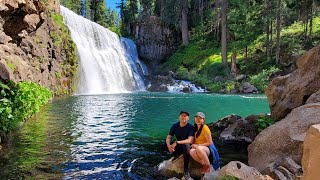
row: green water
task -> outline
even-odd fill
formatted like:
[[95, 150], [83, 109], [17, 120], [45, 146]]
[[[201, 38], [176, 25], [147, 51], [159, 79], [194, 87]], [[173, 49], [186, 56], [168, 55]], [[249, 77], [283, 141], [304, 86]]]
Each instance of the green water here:
[[[171, 125], [178, 120], [180, 109], [188, 110], [192, 117], [198, 110], [206, 113], [206, 122], [210, 123], [230, 114], [235, 114], [245, 117], [251, 114], [268, 113], [269, 109], [266, 97], [262, 95], [229, 95], [207, 94], [187, 94], [149, 93], [118, 94], [83, 96], [73, 96], [54, 100], [42, 109], [40, 113], [30, 120], [19, 130], [11, 135], [13, 142], [3, 147], [0, 156], [0, 177], [5, 179], [25, 177], [60, 179], [154, 179], [163, 179], [157, 172], [157, 165], [162, 161], [171, 157], [159, 148], [160, 143], [164, 141]], [[220, 149], [221, 158], [225, 162], [239, 156], [239, 150], [231, 148], [231, 154], [226, 150]], [[190, 123], [194, 123], [191, 118]]]

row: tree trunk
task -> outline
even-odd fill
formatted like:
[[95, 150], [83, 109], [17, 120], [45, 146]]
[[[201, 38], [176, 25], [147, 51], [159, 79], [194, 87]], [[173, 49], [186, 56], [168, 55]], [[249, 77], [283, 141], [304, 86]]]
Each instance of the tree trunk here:
[[309, 32], [309, 39], [311, 39], [312, 32], [313, 20], [313, 9], [315, 5], [314, 0], [312, 2], [312, 4], [310, 10], [310, 17]]
[[199, 12], [201, 23], [202, 26], [203, 22], [203, 9], [204, 5], [203, 7], [204, 3], [203, 5], [203, 0], [199, 0]]
[[308, 37], [307, 38], [308, 33], [308, 10], [307, 6], [308, 0], [303, 0], [302, 5], [303, 22], [304, 32], [304, 41], [306, 44]]
[[245, 51], [245, 59], [247, 62], [248, 58], [248, 46], [246, 44]]
[[227, 0], [223, 0], [222, 2], [221, 11], [221, 40], [222, 58], [222, 65], [226, 67], [227, 67], [227, 2], [228, 4]]
[[182, 45], [187, 45], [189, 40], [188, 37], [188, 23], [187, 19], [188, 9], [188, 0], [182, 0], [182, 4], [181, 17], [181, 24], [182, 40]]
[[270, 56], [270, 59], [272, 59], [273, 51], [273, 20], [271, 17], [272, 20], [270, 22], [270, 49], [269, 47], [270, 54], [269, 52]]
[[280, 59], [280, 39], [281, 23], [281, 0], [278, 0], [278, 7], [277, 11], [276, 24], [276, 40], [277, 44], [276, 55], [276, 64], [279, 65]]
[[269, 29], [270, 25], [269, 26], [270, 22], [269, 17], [267, 17], [266, 33], [266, 51], [267, 59], [269, 62], [270, 56], [270, 52], [269, 49], [270, 51], [269, 38], [270, 33]]
[[235, 75], [237, 75], [238, 70], [237, 67], [237, 53], [234, 49], [232, 55], [231, 69], [231, 73]]

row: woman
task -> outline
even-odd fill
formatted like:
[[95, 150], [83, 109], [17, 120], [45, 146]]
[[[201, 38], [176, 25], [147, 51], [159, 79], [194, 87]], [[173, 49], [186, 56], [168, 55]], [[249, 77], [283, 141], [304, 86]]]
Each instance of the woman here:
[[205, 123], [205, 117], [204, 113], [200, 112], [197, 112], [195, 116], [195, 126], [194, 124], [195, 132], [195, 140], [191, 147], [190, 154], [193, 159], [199, 163], [203, 165], [202, 173], [206, 173], [210, 172], [210, 162], [212, 163], [215, 170], [220, 168], [219, 167], [219, 159], [220, 159], [217, 151], [213, 143], [210, 129], [209, 128]]

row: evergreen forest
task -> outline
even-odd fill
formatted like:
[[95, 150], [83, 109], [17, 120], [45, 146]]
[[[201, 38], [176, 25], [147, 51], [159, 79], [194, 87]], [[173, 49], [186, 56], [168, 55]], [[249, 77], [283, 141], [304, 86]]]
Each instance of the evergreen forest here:
[[[263, 93], [273, 75], [289, 73], [292, 68], [294, 59], [302, 55], [307, 51], [318, 44], [320, 37], [319, 0], [313, 0], [211, 0], [136, 0], [122, 0], [118, 2], [119, 13], [106, 7], [108, 1], [98, 0], [86, 1], [74, 0], [62, 0], [62, 4], [77, 13], [112, 30], [120, 35], [134, 38], [132, 33], [134, 25], [145, 20], [152, 15], [160, 18], [164, 25], [173, 27], [181, 33], [181, 43], [176, 52], [168, 59], [156, 66], [156, 73], [165, 74], [170, 70], [176, 73], [178, 79], [188, 79], [207, 88], [212, 91], [217, 92], [222, 89], [227, 93], [231, 91], [237, 86], [238, 82], [234, 80], [234, 75], [245, 74], [249, 82], [257, 87]], [[224, 77], [220, 82], [214, 79], [218, 76]]]

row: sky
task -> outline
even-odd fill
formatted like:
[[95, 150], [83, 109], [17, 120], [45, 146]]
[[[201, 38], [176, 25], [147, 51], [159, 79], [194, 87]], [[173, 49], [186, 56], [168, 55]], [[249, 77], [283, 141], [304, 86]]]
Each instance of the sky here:
[[114, 9], [118, 12], [119, 12], [119, 9], [115, 7], [118, 5], [115, 3], [119, 3], [120, 0], [105, 0], [106, 2], [107, 7], [111, 7], [109, 8]]

